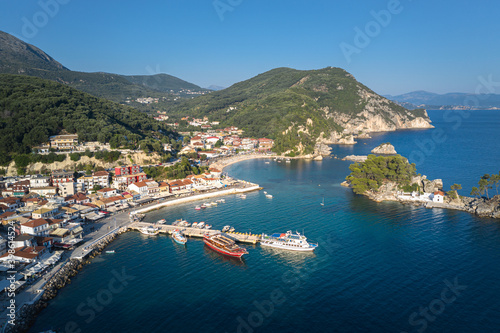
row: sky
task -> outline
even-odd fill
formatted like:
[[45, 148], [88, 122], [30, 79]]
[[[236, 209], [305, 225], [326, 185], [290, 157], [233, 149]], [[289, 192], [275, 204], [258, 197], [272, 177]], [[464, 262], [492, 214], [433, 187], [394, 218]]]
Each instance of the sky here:
[[395, 95], [418, 90], [424, 90], [437, 93], [464, 92], [474, 93], [484, 80], [489, 81], [489, 92], [500, 93], [500, 55], [500, 0], [482, 0], [475, 2], [460, 0], [425, 1], [421, 0], [315, 0], [304, 1], [290, 0], [166, 0], [158, 1], [100, 0], [1, 0], [0, 5], [0, 29], [38, 47], [71, 70], [90, 72], [98, 71], [122, 74], [147, 74], [166, 73], [204, 87], [215, 85], [226, 87], [277, 67], [289, 67], [302, 70], [323, 68], [330, 66], [343, 68], [377, 93]]

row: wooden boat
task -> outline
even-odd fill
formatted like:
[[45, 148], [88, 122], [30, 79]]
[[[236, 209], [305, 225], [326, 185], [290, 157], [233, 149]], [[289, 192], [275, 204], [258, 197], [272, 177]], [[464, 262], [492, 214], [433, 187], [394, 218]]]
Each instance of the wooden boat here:
[[185, 245], [187, 241], [186, 236], [185, 238], [179, 230], [174, 230], [172, 234], [172, 237], [175, 242], [181, 245]]
[[227, 237], [220, 234], [211, 235], [205, 234], [203, 239], [205, 244], [210, 248], [215, 251], [222, 254], [233, 257], [241, 258], [243, 255], [248, 253], [246, 249], [240, 247], [231, 239]]

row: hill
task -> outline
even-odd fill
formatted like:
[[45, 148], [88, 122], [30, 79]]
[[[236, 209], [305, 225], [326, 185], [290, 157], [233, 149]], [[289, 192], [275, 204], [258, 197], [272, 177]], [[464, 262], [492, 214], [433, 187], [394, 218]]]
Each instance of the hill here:
[[297, 70], [289, 68], [278, 68], [261, 74], [223, 90], [172, 105], [167, 112], [171, 114], [195, 116], [209, 116], [210, 120], [216, 120], [227, 126], [234, 125], [245, 130], [246, 135], [258, 137], [269, 137], [275, 139], [276, 152], [294, 151], [302, 153], [312, 153], [317, 143], [353, 143], [352, 135], [377, 131], [385, 131], [403, 128], [431, 127], [425, 110], [408, 110], [377, 94], [359, 82], [350, 74], [343, 69], [330, 67], [318, 70]]
[[202, 89], [201, 87], [178, 78], [167, 74], [157, 74], [153, 75], [142, 75], [124, 76], [129, 82], [149, 88], [157, 91], [164, 92], [168, 92], [172, 93], [190, 90], [191, 91], [203, 91], [208, 89]]
[[173, 99], [177, 96], [186, 97], [185, 90], [187, 89], [201, 93], [207, 90], [167, 74], [161, 74], [150, 76], [127, 76], [102, 72], [92, 73], [73, 71], [69, 70], [40, 49], [30, 44], [26, 43], [7, 33], [0, 31], [0, 73], [19, 74], [39, 77], [65, 84], [82, 91], [100, 97], [123, 103], [129, 98], [134, 99], [141, 97], [164, 97], [168, 99]]
[[385, 97], [396, 102], [401, 105], [411, 107], [412, 105], [415, 107], [424, 107], [428, 109], [452, 109], [456, 108], [491, 109], [500, 108], [500, 94], [482, 94], [479, 96], [474, 94], [460, 93], [455, 93], [439, 94], [423, 91], [416, 91], [408, 93], [394, 96], [390, 95], [386, 95]]
[[[120, 105], [111, 101], [100, 99], [62, 84], [38, 78], [19, 75], [5, 74], [0, 74], [0, 143], [0, 164], [5, 165], [16, 154], [31, 153], [31, 147], [48, 141], [49, 136], [58, 134], [62, 131], [78, 134], [80, 141], [91, 141], [110, 142], [114, 146], [137, 146], [145, 139], [160, 138], [166, 135], [176, 136], [165, 125], [130, 107]], [[160, 134], [160, 129], [164, 134]]]

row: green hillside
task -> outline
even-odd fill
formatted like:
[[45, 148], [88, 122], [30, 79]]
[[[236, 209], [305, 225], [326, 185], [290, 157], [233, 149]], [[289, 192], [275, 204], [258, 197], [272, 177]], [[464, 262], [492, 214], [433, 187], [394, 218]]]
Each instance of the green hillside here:
[[[31, 147], [48, 141], [49, 136], [58, 134], [64, 130], [69, 133], [77, 133], [80, 141], [91, 141], [110, 142], [115, 146], [138, 146], [141, 140], [149, 138], [160, 138], [164, 135], [176, 136], [176, 134], [168, 129], [165, 125], [130, 107], [120, 105], [113, 102], [95, 97], [59, 83], [34, 77], [6, 74], [0, 74], [0, 143], [0, 164], [4, 164], [11, 160], [14, 154], [30, 153]], [[160, 130], [165, 134], [160, 134]]]
[[195, 85], [172, 76], [165, 74], [161, 74], [150, 76], [127, 76], [102, 72], [92, 73], [73, 71], [69, 70], [40, 49], [30, 44], [26, 43], [7, 33], [0, 31], [0, 73], [18, 74], [38, 77], [62, 83], [87, 93], [117, 102], [122, 103], [129, 97], [133, 99], [140, 97], [165, 97], [170, 100], [177, 96], [171, 93], [177, 94], [182, 97], [187, 97], [180, 92], [184, 89], [197, 91], [206, 91]]
[[219, 91], [174, 105], [168, 110], [170, 114], [197, 116], [208, 115], [211, 120], [218, 120], [223, 125], [234, 125], [245, 130], [247, 135], [259, 137], [267, 136], [276, 140], [278, 152], [294, 148], [300, 142], [306, 147], [305, 152], [311, 152], [316, 140], [322, 133], [326, 135], [335, 131], [342, 131], [342, 126], [334, 120], [334, 115], [345, 115], [349, 120], [364, 117], [360, 115], [374, 98], [365, 98], [364, 93], [373, 94], [382, 107], [369, 111], [374, 115], [380, 115], [388, 122], [394, 122], [391, 118], [395, 113], [410, 120], [418, 116], [425, 116], [423, 110], [410, 111], [376, 94], [368, 88], [355, 80], [353, 76], [342, 69], [329, 67], [324, 69], [303, 71], [287, 68], [277, 68]]

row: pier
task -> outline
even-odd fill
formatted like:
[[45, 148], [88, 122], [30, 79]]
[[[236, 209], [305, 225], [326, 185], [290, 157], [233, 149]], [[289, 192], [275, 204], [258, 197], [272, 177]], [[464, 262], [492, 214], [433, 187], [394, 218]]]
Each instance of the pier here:
[[160, 233], [167, 234], [171, 234], [175, 230], [180, 230], [185, 236], [201, 238], [206, 234], [211, 235], [221, 233], [237, 242], [244, 243], [255, 244], [260, 240], [260, 235], [246, 233], [230, 232], [224, 233], [220, 230], [206, 229], [202, 229], [190, 227], [184, 227], [165, 224], [156, 224], [144, 222], [134, 222], [127, 227], [132, 230], [140, 231], [140, 229], [146, 228], [152, 226], [154, 226], [159, 229]]

